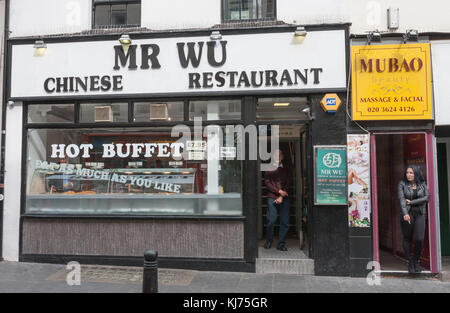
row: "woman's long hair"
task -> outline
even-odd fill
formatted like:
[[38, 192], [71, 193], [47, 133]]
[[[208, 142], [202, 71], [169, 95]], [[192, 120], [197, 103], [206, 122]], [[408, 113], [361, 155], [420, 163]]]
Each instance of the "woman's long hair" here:
[[419, 166], [415, 165], [409, 165], [405, 168], [404, 173], [404, 178], [403, 178], [406, 183], [408, 183], [408, 181], [406, 175], [407, 170], [410, 168], [413, 170], [414, 174], [414, 180], [416, 184], [420, 184], [426, 181], [424, 179], [422, 173], [422, 172]]

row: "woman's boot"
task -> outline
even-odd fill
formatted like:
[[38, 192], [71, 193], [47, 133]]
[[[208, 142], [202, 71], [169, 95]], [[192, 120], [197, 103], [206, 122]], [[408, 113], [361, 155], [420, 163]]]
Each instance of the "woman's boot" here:
[[416, 273], [415, 268], [415, 263], [413, 259], [411, 258], [410, 257], [408, 264], [408, 273], [410, 274], [414, 274]]
[[419, 259], [415, 259], [414, 262], [414, 269], [415, 273], [421, 273], [422, 270], [420, 266], [420, 261]]

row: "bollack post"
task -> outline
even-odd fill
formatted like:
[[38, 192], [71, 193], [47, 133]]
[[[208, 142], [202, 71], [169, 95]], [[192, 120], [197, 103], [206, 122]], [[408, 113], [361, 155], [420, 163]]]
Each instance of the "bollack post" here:
[[158, 252], [151, 250], [147, 250], [144, 254], [144, 258], [143, 279], [143, 293], [158, 293], [158, 277], [157, 258]]

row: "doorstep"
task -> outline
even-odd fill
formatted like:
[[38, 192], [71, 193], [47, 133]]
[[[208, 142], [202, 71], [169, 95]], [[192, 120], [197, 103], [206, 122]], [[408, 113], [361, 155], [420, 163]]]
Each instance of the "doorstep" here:
[[287, 245], [288, 251], [280, 251], [276, 249], [276, 244], [272, 245], [272, 249], [266, 249], [261, 245], [265, 242], [260, 243], [258, 254], [259, 256], [256, 260], [256, 273], [261, 274], [285, 274], [308, 275], [314, 275], [314, 260], [308, 258], [304, 252], [296, 244], [292, 244], [288, 241]]

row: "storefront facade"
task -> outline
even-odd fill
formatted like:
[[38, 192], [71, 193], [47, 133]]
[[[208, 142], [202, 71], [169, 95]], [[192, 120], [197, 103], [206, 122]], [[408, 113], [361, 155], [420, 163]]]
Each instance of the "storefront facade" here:
[[[9, 227], [4, 247], [7, 258], [39, 262], [56, 262], [81, 261], [86, 263], [141, 264], [143, 251], [153, 249], [159, 252], [161, 267], [173, 267], [241, 271], [254, 271], [258, 250], [258, 195], [257, 184], [261, 153], [253, 150], [263, 125], [273, 130], [280, 120], [284, 125], [302, 125], [307, 141], [308, 184], [312, 187], [313, 145], [346, 145], [345, 108], [331, 115], [320, 107], [325, 94], [336, 93], [346, 107], [348, 44], [348, 25], [306, 27], [307, 39], [294, 36], [296, 27], [289, 26], [244, 30], [220, 30], [221, 38], [212, 38], [210, 31], [131, 34], [131, 44], [120, 44], [116, 35], [87, 38], [44, 38], [46, 48], [40, 51], [33, 38], [9, 40], [9, 76], [6, 139], [5, 218]], [[314, 259], [316, 275], [351, 275], [355, 266], [350, 265], [346, 205], [316, 205], [310, 195], [306, 200], [309, 216], [310, 257]]]
[[[439, 217], [437, 200], [436, 164], [432, 80], [430, 43], [421, 39], [419, 43], [406, 43], [403, 39], [392, 37], [382, 39], [382, 43], [371, 43], [355, 40], [352, 44], [352, 119], [349, 130], [349, 147], [365, 147], [360, 150], [354, 149], [353, 159], [348, 162], [363, 165], [355, 165], [354, 177], [349, 182], [349, 190], [358, 184], [360, 192], [350, 196], [348, 200], [355, 199], [353, 205], [349, 209], [350, 230], [373, 248], [368, 252], [382, 271], [389, 272], [407, 271], [402, 244], [403, 237], [400, 224], [399, 203], [397, 196], [397, 185], [402, 179], [407, 165], [418, 165], [428, 185], [430, 197], [423, 252], [420, 261], [423, 267], [431, 273], [440, 273], [439, 228]], [[365, 224], [360, 221], [361, 216], [365, 217]], [[366, 198], [372, 201], [358, 201]], [[371, 197], [361, 197], [369, 193]]]
[[450, 47], [450, 43], [448, 39], [442, 38], [442, 39], [431, 42], [433, 63], [433, 73], [436, 119], [436, 143], [437, 165], [437, 173], [439, 197], [438, 199], [439, 203], [440, 234], [440, 252], [442, 257], [446, 257], [450, 256], [450, 232], [449, 197], [449, 178], [448, 171], [450, 167], [448, 166], [449, 156], [450, 122], [448, 112], [447, 90], [449, 83], [447, 72], [450, 68], [450, 61], [448, 54]]

